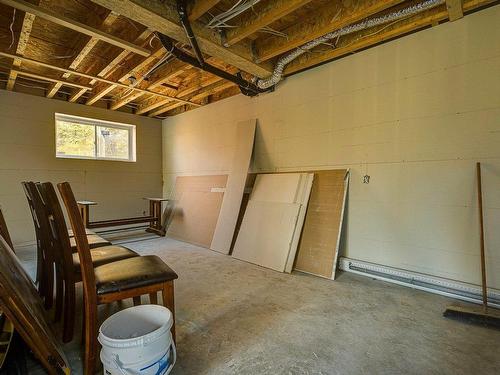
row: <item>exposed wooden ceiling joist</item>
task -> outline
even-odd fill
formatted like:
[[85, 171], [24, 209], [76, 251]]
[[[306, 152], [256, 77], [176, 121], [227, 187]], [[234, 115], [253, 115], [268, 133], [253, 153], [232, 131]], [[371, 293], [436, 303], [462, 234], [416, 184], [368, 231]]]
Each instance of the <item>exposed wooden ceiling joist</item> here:
[[[160, 32], [180, 42], [188, 43], [187, 37], [183, 28], [180, 24], [179, 17], [173, 0], [91, 0], [104, 7], [115, 11], [122, 15], [127, 17], [152, 29]], [[265, 77], [269, 75], [272, 68], [270, 64], [259, 64], [255, 63], [250, 43], [245, 41], [226, 49], [222, 44], [221, 36], [214, 30], [207, 29], [200, 24], [193, 22], [192, 27], [202, 51], [210, 56], [216, 57], [231, 65], [251, 74], [261, 77]]]
[[[24, 55], [27, 46], [35, 16], [30, 13], [25, 13], [23, 19], [22, 27], [17, 44], [16, 53], [20, 55]], [[17, 77], [17, 73], [13, 70], [9, 71], [8, 81], [6, 87], [7, 90], [12, 90], [14, 86]], [[18, 59], [14, 59], [13, 66], [17, 68], [21, 66], [21, 61]]]
[[264, 8], [260, 10], [256, 16], [253, 12], [249, 12], [247, 16], [239, 22], [238, 26], [229, 30], [226, 35], [225, 46], [231, 46], [280, 18], [292, 12], [310, 2], [312, 0], [279, 0], [268, 2]]
[[217, 5], [221, 0], [195, 0], [194, 3], [189, 10], [189, 20], [191, 21], [195, 21], [199, 18], [204, 14]]
[[[191, 96], [190, 101], [198, 101], [203, 99], [209, 96], [224, 90], [231, 87], [235, 86], [235, 83], [219, 80], [203, 88], [198, 90]], [[170, 103], [149, 114], [148, 117], [154, 117], [170, 111], [184, 105], [180, 103]]]
[[49, 21], [76, 31], [98, 39], [124, 49], [146, 57], [150, 54], [148, 50], [122, 39], [116, 37], [84, 24], [75, 20], [70, 19], [62, 15], [32, 4], [23, 0], [0, 0], [0, 3], [7, 5], [22, 11], [30, 13], [38, 17], [43, 18]]
[[[196, 106], [197, 104], [188, 102], [182, 99], [174, 97], [160, 93], [129, 86], [118, 82], [114, 82], [106, 79], [88, 74], [83, 73], [73, 70], [59, 67], [54, 65], [31, 59], [15, 55], [9, 54], [4, 52], [0, 52], [0, 56], [6, 57], [14, 59], [17, 58], [24, 62], [26, 62], [41, 66], [47, 68], [56, 70], [62, 72], [66, 72], [78, 76], [99, 81], [106, 83], [110, 85], [114, 85], [119, 86], [126, 89], [130, 89], [136, 91], [141, 91], [161, 97], [168, 98], [172, 100], [178, 101], [182, 101], [187, 102], [184, 104], [191, 104]], [[88, 87], [86, 86], [79, 86], [82, 87]], [[90, 85], [88, 88], [91, 89]], [[54, 82], [54, 80], [51, 81]]]
[[[339, 57], [352, 53], [356, 51], [411, 32], [444, 20], [448, 17], [448, 13], [444, 5], [403, 20], [388, 26], [380, 26], [377, 30], [370, 29], [343, 37], [339, 41], [336, 48], [320, 53], [313, 53], [304, 55], [291, 63], [285, 70], [285, 76]], [[466, 11], [494, 2], [494, 0], [465, 0], [463, 6]]]
[[[70, 65], [69, 64], [69, 69], [76, 70], [85, 58], [95, 46], [98, 43], [99, 39], [94, 37], [90, 37], [83, 45], [79, 50], [79, 52], [72, 61]], [[103, 21], [101, 26], [106, 26], [112, 24], [120, 16], [116, 13], [111, 11]], [[54, 83], [49, 90], [46, 96], [49, 98], [53, 97], [57, 92], [62, 85], [59, 83]], [[83, 94], [83, 92], [80, 96], [74, 95], [71, 96], [70, 101], [75, 101]], [[72, 74], [67, 72], [61, 76], [65, 79], [69, 78]]]
[[[111, 61], [110, 61], [108, 65], [101, 70], [97, 75], [100, 77], [108, 77], [126, 58], [130, 55], [130, 51], [124, 50]], [[151, 30], [147, 29], [138, 36], [134, 42], [135, 44], [140, 45], [146, 41], [153, 33]]]
[[[98, 77], [107, 78], [120, 67], [121, 64], [132, 54], [128, 51], [124, 50], [119, 54], [107, 65], [98, 73]], [[118, 86], [114, 84], [110, 85], [105, 85], [107, 84], [103, 83], [94, 89], [95, 93], [89, 98], [87, 100], [85, 104], [87, 105], [91, 105], [93, 104], [115, 89]], [[136, 38], [135, 43], [140, 44], [144, 43], [149, 37], [152, 33], [148, 28]], [[155, 58], [155, 54], [152, 54], [146, 59]], [[95, 84], [97, 80], [93, 80], [89, 83]]]
[[463, 17], [463, 15], [462, 0], [446, 0], [446, 4], [449, 16], [449, 21], [454, 21], [459, 19]]
[[88, 90], [92, 89], [91, 88], [91, 87], [72, 82], [65, 80], [47, 76], [45, 75], [32, 73], [28, 71], [19, 69], [13, 69], [17, 74], [18, 75], [26, 77], [45, 81], [50, 82], [59, 82], [64, 85], [78, 88]]
[[136, 92], [131, 92], [123, 96], [112, 102], [110, 109], [115, 110], [142, 96], [146, 93], [138, 91]]
[[264, 61], [293, 49], [328, 33], [382, 11], [390, 7], [402, 2], [402, 0], [369, 0], [360, 2], [352, 2], [348, 8], [345, 8], [341, 2], [332, 2], [317, 10], [315, 15], [313, 15], [307, 20], [293, 25], [285, 30], [287, 37], [269, 36], [256, 41], [255, 45], [255, 49], [257, 56], [257, 61]]
[[77, 101], [87, 90], [81, 89], [76, 91], [75, 92], [75, 93], [71, 95], [68, 101], [73, 103]]

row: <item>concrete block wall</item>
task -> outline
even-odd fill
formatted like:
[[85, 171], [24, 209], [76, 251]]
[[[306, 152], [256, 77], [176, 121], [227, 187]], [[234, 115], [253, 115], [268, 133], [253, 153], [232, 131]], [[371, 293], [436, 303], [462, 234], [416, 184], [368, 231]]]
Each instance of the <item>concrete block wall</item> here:
[[[258, 122], [252, 167], [253, 172], [284, 171], [347, 167], [351, 169], [345, 256], [357, 259], [476, 284], [480, 282], [478, 223], [475, 172], [475, 162], [483, 162], [488, 280], [492, 287], [500, 288], [500, 135], [500, 6], [496, 5], [454, 22], [440, 25], [347, 57], [289, 78], [280, 85], [274, 93], [248, 98], [241, 95], [164, 120], [163, 129], [163, 160], [164, 194], [170, 194], [176, 175], [228, 173], [235, 125], [239, 121], [256, 117]], [[363, 184], [362, 177], [366, 174], [371, 176], [369, 184]]]
[[[158, 196], [162, 193], [161, 121], [128, 114], [29, 95], [0, 90], [0, 204], [5, 212], [6, 218], [15, 246], [31, 243], [34, 239], [34, 230], [27, 204], [20, 182], [26, 180], [59, 182], [64, 181], [70, 182], [77, 198], [98, 201], [99, 205], [91, 208], [91, 218], [97, 220], [143, 215], [144, 211], [149, 212], [148, 204], [141, 197]], [[55, 123], [54, 116], [55, 112], [136, 125], [137, 153], [137, 163], [113, 161], [66, 159], [55, 158]]]

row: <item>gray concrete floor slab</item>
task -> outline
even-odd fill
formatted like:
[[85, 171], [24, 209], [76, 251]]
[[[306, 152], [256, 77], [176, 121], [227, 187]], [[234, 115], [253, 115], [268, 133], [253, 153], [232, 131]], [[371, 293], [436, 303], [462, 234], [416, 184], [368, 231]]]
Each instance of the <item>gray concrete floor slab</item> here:
[[[500, 374], [500, 331], [446, 319], [441, 316], [447, 305], [456, 301], [448, 298], [347, 273], [341, 274], [336, 282], [302, 274], [284, 274], [249, 264], [215, 252], [167, 238], [155, 238], [148, 240], [128, 243], [127, 246], [143, 254], [156, 254], [166, 261], [179, 275], [175, 288], [177, 323], [178, 360], [172, 375], [191, 374], [394, 374]], [[80, 338], [76, 337], [65, 349], [75, 374], [81, 374]], [[101, 320], [117, 309], [132, 304], [129, 300], [121, 306], [104, 307], [100, 310]], [[26, 261], [26, 265], [32, 269], [33, 261]]]

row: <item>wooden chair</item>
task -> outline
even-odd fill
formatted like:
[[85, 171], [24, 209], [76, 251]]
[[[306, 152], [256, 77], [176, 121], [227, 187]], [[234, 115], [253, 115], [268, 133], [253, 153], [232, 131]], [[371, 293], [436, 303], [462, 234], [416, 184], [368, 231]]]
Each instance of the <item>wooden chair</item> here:
[[40, 296], [44, 299], [44, 305], [46, 309], [50, 309], [53, 305], [54, 283], [54, 258], [52, 252], [50, 240], [48, 233], [48, 228], [45, 223], [41, 218], [40, 214], [43, 210], [34, 199], [33, 194], [37, 192], [33, 182], [22, 182], [23, 187], [28, 203], [32, 217], [35, 230], [37, 249], [37, 266], [36, 279]]
[[[43, 214], [41, 218], [49, 229], [49, 235], [52, 246], [52, 251], [55, 255], [56, 263], [56, 304], [55, 318], [58, 322], [63, 314], [63, 341], [67, 342], [71, 341], [73, 337], [75, 316], [75, 284], [81, 281], [81, 275], [80, 258], [78, 253], [73, 253], [71, 243], [75, 239], [70, 238], [62, 210], [55, 189], [51, 183], [33, 184], [34, 190], [33, 194], [34, 202], [38, 205], [42, 205], [44, 209]], [[112, 262], [139, 256], [136, 252], [121, 246], [108, 245], [92, 249], [91, 254], [92, 263], [94, 267]], [[90, 237], [86, 234], [87, 239]]]
[[[174, 298], [174, 281], [179, 276], [167, 266], [159, 257], [152, 255], [137, 257], [115, 262], [94, 268], [92, 264], [91, 253], [87, 241], [84, 224], [76, 201], [69, 183], [65, 182], [57, 185], [66, 208], [76, 240], [78, 253], [80, 257], [81, 270], [84, 288], [85, 342], [85, 374], [94, 374], [96, 357], [98, 349], [97, 334], [98, 330], [97, 311], [97, 306], [129, 298], [139, 297], [147, 293], [155, 299], [157, 291], [162, 291], [163, 303], [172, 313], [175, 317]], [[175, 341], [175, 318], [172, 332]]]
[[[0, 308], [25, 342], [44, 366], [48, 374], [54, 375], [69, 374], [70, 370], [68, 362], [65, 356], [61, 345], [46, 319], [43, 303], [33, 282], [21, 264], [8, 243], [4, 239], [2, 234], [0, 238]], [[19, 353], [13, 352], [9, 355], [16, 355]], [[14, 373], [18, 373], [19, 369], [15, 369]], [[2, 342], [6, 338], [2, 337]]]
[[0, 235], [6, 242], [13, 251], [13, 246], [11, 238], [5, 220], [2, 210], [1, 205], [0, 208]]

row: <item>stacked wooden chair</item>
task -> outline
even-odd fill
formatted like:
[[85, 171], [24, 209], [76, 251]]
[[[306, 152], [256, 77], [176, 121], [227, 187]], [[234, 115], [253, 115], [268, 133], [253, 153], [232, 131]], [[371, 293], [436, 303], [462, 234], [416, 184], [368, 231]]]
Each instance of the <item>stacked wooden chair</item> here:
[[[164, 305], [171, 310], [175, 318], [174, 295], [174, 281], [178, 276], [159, 257], [151, 255], [142, 256], [125, 247], [113, 245], [85, 228], [73, 193], [68, 183], [57, 184], [71, 225], [68, 230], [62, 209], [56, 191], [51, 183], [24, 182], [23, 186], [26, 194], [34, 222], [37, 239], [37, 253], [39, 257], [37, 264], [37, 271], [40, 295], [45, 299], [45, 309], [52, 308], [54, 283], [55, 279], [55, 321], [63, 320], [63, 341], [68, 343], [73, 337], [75, 319], [76, 283], [83, 281], [84, 310], [84, 319], [85, 369], [85, 374], [94, 374], [98, 349], [97, 335], [98, 331], [97, 311], [99, 305], [132, 298], [135, 304], [140, 304], [142, 295], [148, 294], [150, 303], [158, 303], [157, 293], [161, 292]], [[175, 323], [171, 331], [175, 340]]]

